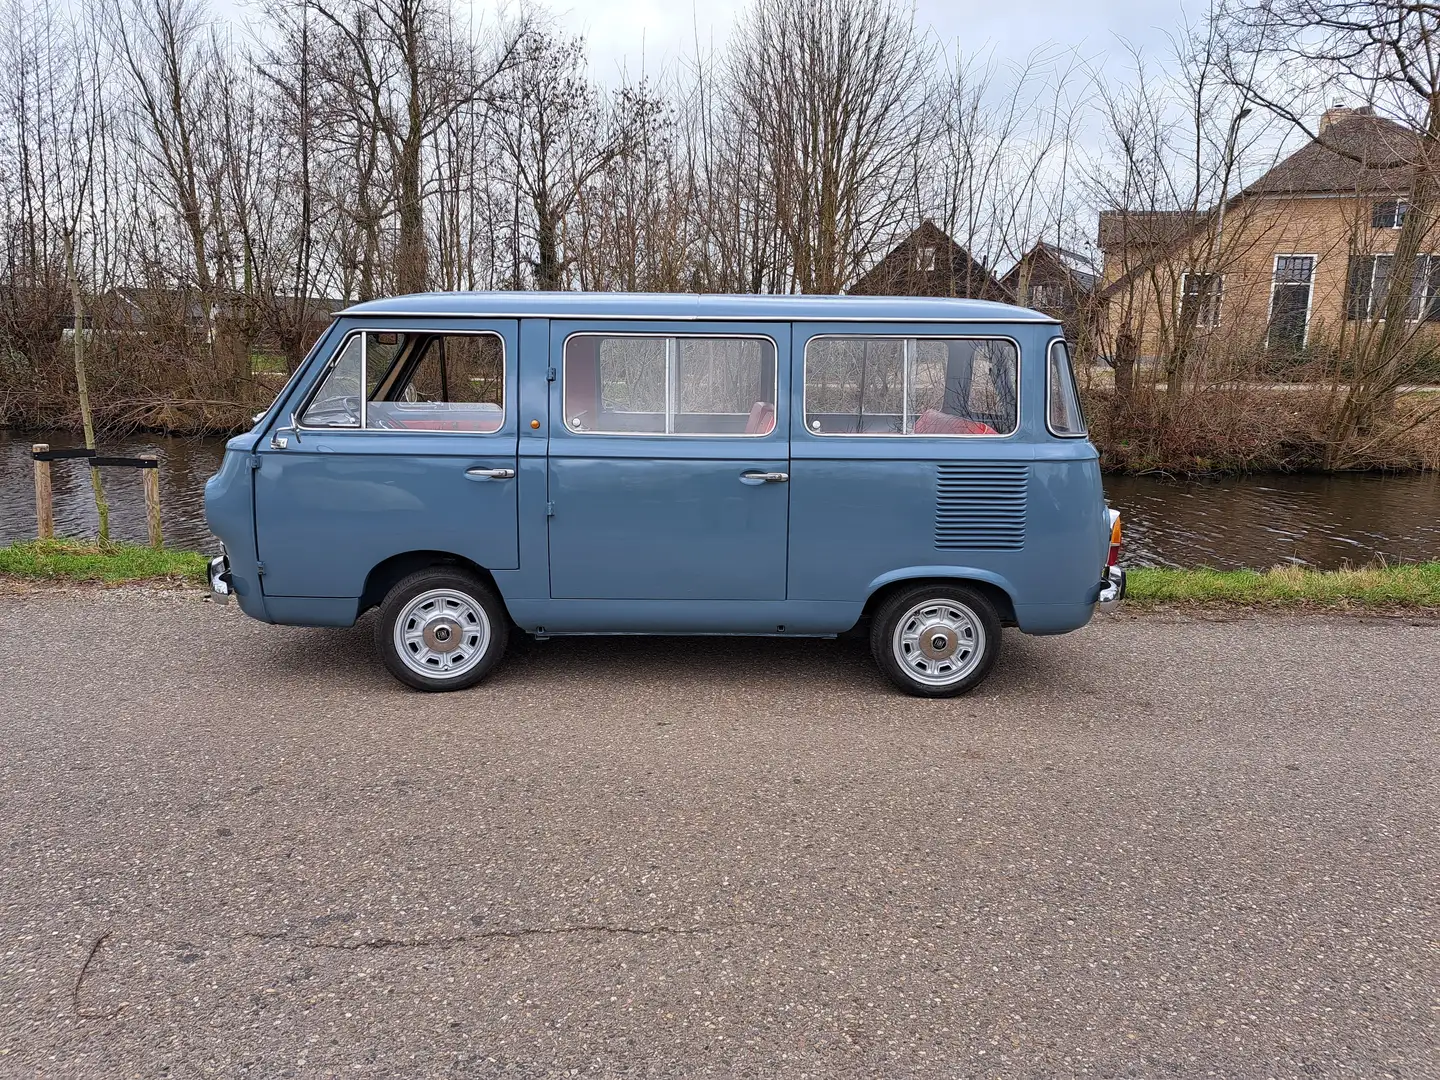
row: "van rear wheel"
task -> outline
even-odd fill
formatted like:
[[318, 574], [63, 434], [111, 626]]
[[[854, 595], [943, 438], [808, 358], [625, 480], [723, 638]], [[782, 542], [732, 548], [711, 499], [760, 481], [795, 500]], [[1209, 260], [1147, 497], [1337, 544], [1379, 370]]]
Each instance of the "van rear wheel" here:
[[963, 585], [932, 584], [903, 589], [892, 596], [880, 607], [872, 624], [871, 650], [879, 667], [897, 687], [912, 695], [935, 698], [955, 696], [973, 689], [988, 676], [998, 657], [1001, 641], [1000, 621], [993, 605], [981, 592]]
[[399, 680], [416, 689], [437, 692], [465, 689], [482, 681], [502, 658], [508, 643], [509, 623], [504, 607], [491, 589], [474, 575], [451, 567], [431, 567], [408, 575], [391, 588], [380, 608], [375, 630], [377, 649], [389, 671]]

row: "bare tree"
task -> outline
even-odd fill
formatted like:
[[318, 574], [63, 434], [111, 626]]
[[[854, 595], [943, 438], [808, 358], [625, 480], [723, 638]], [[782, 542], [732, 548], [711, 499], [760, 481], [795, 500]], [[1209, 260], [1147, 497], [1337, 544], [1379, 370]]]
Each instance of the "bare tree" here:
[[837, 293], [850, 283], [876, 249], [913, 212], [915, 158], [922, 138], [925, 80], [932, 52], [916, 31], [911, 14], [892, 0], [816, 0], [812, 3], [755, 0], [733, 32], [726, 100], [759, 150], [760, 162], [772, 191], [778, 224], [789, 251], [793, 287], [805, 293]]

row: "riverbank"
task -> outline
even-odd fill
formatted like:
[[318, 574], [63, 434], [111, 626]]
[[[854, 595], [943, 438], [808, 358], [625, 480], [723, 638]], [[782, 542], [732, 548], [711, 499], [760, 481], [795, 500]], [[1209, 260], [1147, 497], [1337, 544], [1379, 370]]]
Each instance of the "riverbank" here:
[[[1268, 608], [1384, 609], [1397, 610], [1440, 609], [1440, 561], [1319, 571], [1290, 566], [1261, 572], [1140, 568], [1129, 571], [1128, 605], [1134, 610], [1171, 606], [1234, 606]], [[39, 584], [47, 582], [117, 584], [142, 583], [204, 586], [207, 557], [197, 553], [154, 549], [121, 543], [103, 546], [85, 541], [54, 540], [17, 543], [0, 549], [0, 578]]]

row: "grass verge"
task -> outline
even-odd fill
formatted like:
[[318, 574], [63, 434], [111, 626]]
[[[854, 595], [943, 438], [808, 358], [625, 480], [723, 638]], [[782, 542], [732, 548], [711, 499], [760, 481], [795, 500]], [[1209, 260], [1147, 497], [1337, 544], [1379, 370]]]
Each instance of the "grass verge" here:
[[1127, 601], [1138, 607], [1166, 604], [1223, 604], [1249, 606], [1355, 606], [1398, 608], [1440, 607], [1440, 561], [1427, 563], [1320, 571], [1290, 566], [1264, 571], [1181, 570], [1136, 568], [1127, 573]]
[[156, 549], [124, 543], [101, 544], [90, 541], [64, 540], [36, 540], [0, 547], [0, 574], [21, 578], [114, 583], [143, 581], [204, 582], [207, 559], [198, 553]]
[[[1272, 607], [1317, 606], [1405, 609], [1440, 608], [1440, 562], [1321, 571], [1286, 566], [1263, 572], [1134, 568], [1128, 571], [1127, 603], [1136, 609], [1161, 605], [1219, 605]], [[144, 581], [204, 583], [207, 560], [205, 555], [119, 543], [103, 546], [87, 540], [26, 541], [0, 548], [0, 575], [29, 579], [116, 583]]]

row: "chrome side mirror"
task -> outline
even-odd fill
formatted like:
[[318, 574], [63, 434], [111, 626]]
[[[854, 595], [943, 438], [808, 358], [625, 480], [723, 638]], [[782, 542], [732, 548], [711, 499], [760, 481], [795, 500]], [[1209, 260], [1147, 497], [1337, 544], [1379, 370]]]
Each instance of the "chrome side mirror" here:
[[270, 445], [271, 449], [283, 450], [287, 448], [292, 437], [298, 446], [301, 442], [296, 421], [296, 415], [292, 412], [289, 418], [288, 428], [277, 429], [273, 432]]

